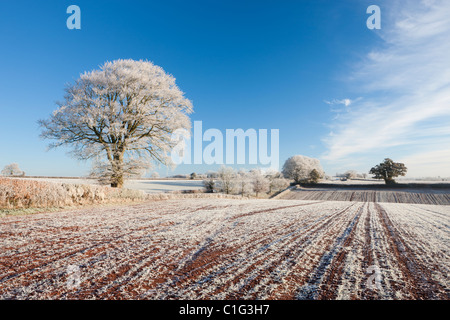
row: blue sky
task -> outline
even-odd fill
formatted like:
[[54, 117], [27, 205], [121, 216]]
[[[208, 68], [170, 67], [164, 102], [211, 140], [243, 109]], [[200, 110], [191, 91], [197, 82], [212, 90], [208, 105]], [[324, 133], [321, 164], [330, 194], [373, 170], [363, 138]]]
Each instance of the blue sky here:
[[[120, 1], [25, 1], [19, 0], [0, 3], [0, 136], [0, 167], [15, 161], [29, 175], [78, 176], [87, 174], [91, 164], [70, 158], [66, 149], [45, 151], [49, 141], [40, 140], [37, 120], [47, 118], [56, 107], [55, 102], [62, 99], [64, 86], [77, 78], [81, 73], [95, 69], [104, 62], [119, 59], [150, 60], [175, 77], [178, 85], [195, 106], [192, 121], [202, 120], [204, 129], [280, 129], [280, 165], [291, 155], [300, 154], [320, 159], [325, 171], [330, 175], [352, 169], [364, 172], [387, 157], [404, 162], [409, 169], [409, 176], [450, 176], [450, 54], [450, 5], [445, 1], [372, 1], [356, 0], [334, 1]], [[81, 8], [81, 30], [68, 30], [66, 26], [66, 8], [73, 3]], [[382, 13], [382, 30], [368, 30], [366, 8], [373, 4], [379, 5]], [[171, 171], [163, 167], [154, 169], [162, 175], [213, 170], [218, 166], [182, 165]]]

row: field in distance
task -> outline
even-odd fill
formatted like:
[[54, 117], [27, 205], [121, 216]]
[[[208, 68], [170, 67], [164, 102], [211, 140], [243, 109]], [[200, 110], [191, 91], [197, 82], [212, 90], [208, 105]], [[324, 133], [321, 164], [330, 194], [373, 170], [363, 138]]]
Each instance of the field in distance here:
[[[198, 190], [203, 189], [203, 184], [202, 180], [178, 179], [169, 179], [145, 179], [129, 180], [125, 182], [124, 188], [136, 190], [142, 190], [145, 192], [150, 194], [155, 193], [163, 193], [175, 191], [194, 190]], [[29, 177], [24, 179], [50, 182], [74, 184], [83, 184], [98, 185], [97, 181], [93, 179], [81, 178], [59, 178]]]
[[[385, 185], [384, 181], [369, 179], [359, 179], [343, 181], [333, 179], [331, 180], [323, 180], [319, 184], [296, 190], [297, 192], [286, 193], [279, 199], [314, 200], [347, 201], [364, 201], [387, 202], [432, 204], [445, 205], [450, 205], [450, 183], [445, 181], [400, 180], [398, 186], [394, 186], [390, 187]], [[162, 179], [138, 179], [126, 181], [124, 187], [130, 189], [137, 190], [141, 190], [149, 194], [183, 191], [203, 190], [204, 186], [202, 180], [178, 179], [164, 178]], [[98, 185], [97, 181], [93, 179], [79, 178], [58, 178], [28, 177], [27, 179], [48, 182], [52, 182], [74, 184], [85, 184]]]
[[401, 184], [390, 186], [384, 184], [353, 184], [321, 183], [323, 184], [311, 185], [304, 187], [290, 188], [278, 196], [277, 199], [294, 200], [310, 200], [333, 201], [349, 201], [372, 202], [405, 203], [418, 204], [446, 205], [450, 205], [450, 184], [441, 184], [415, 183]]

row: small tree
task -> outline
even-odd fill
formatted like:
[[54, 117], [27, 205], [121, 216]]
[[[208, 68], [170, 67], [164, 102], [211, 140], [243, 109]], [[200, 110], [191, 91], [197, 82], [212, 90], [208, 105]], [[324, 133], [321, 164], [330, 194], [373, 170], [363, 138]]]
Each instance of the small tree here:
[[354, 170], [349, 170], [345, 172], [344, 176], [348, 179], [353, 179], [357, 178], [357, 172]]
[[268, 179], [262, 174], [260, 170], [252, 170], [250, 174], [251, 181], [253, 188], [254, 193], [255, 192], [257, 198], [260, 193], [268, 192], [269, 190], [270, 183]]
[[20, 171], [19, 165], [16, 163], [11, 163], [13, 164], [6, 165], [2, 171], [1, 172], [2, 175], [5, 176], [24, 176], [25, 174], [26, 173], [21, 170]]
[[253, 186], [251, 182], [250, 175], [249, 173], [243, 170], [239, 170], [235, 179], [234, 184], [234, 189], [239, 195], [243, 196], [247, 195], [253, 192]]
[[194, 172], [190, 174], [190, 179], [192, 180], [197, 178], [197, 174]]
[[266, 177], [269, 181], [269, 194], [280, 191], [280, 190], [284, 189], [289, 186], [289, 181], [283, 177], [282, 173], [279, 172], [275, 170], [270, 170], [266, 172]]
[[213, 178], [209, 178], [204, 180], [203, 179], [203, 184], [205, 188], [207, 194], [208, 193], [213, 193], [216, 187], [215, 184], [215, 180]]
[[278, 192], [288, 187], [289, 186], [289, 182], [287, 179], [283, 178], [277, 178], [271, 181], [271, 193], [274, 192]]
[[220, 191], [227, 194], [232, 194], [234, 189], [235, 183], [236, 174], [233, 168], [229, 167], [222, 166], [217, 172], [218, 176], [218, 183], [216, 184], [216, 188]]
[[159, 173], [158, 172], [154, 172], [151, 174], [151, 178], [156, 179], [160, 177]]
[[320, 172], [315, 169], [313, 169], [310, 173], [309, 179], [310, 177], [310, 182], [315, 184], [316, 182], [317, 184], [321, 177]]
[[405, 176], [407, 172], [407, 169], [403, 163], [395, 163], [391, 158], [386, 158], [383, 162], [370, 169], [369, 173], [374, 175], [373, 178], [378, 179], [384, 179], [386, 184], [392, 184], [396, 182], [393, 178], [400, 176]]

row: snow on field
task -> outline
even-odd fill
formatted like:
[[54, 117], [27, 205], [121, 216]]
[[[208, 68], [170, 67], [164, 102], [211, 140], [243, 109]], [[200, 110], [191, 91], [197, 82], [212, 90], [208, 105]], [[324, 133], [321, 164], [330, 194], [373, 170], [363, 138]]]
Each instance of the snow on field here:
[[386, 183], [382, 180], [370, 179], [352, 179], [354, 180], [349, 179], [344, 181], [342, 181], [339, 179], [331, 179], [329, 180], [321, 180], [322, 183], [330, 184], [343, 185], [383, 185]]
[[[332, 179], [328, 180], [321, 180], [321, 183], [341, 185], [385, 185], [384, 180], [370, 179], [350, 179], [343, 181], [339, 179]], [[395, 179], [396, 182], [403, 184], [438, 184], [449, 183], [448, 179], [443, 181], [438, 179], [434, 180], [429, 180], [409, 179], [400, 177]]]
[[[168, 179], [154, 180], [148, 180], [130, 180], [125, 182], [124, 188], [136, 190], [142, 190], [148, 193], [162, 193], [174, 191], [194, 190], [203, 189], [203, 184], [202, 180], [172, 180]], [[24, 178], [29, 179], [41, 181], [62, 183], [73, 184], [89, 184], [98, 185], [98, 181], [91, 179], [50, 178]]]
[[379, 203], [283, 200], [184, 199], [151, 202], [132, 206], [106, 207], [22, 216], [11, 216], [0, 219], [0, 299], [246, 299], [448, 299], [450, 258], [450, 206]]
[[125, 183], [124, 187], [126, 188], [145, 191], [147, 193], [158, 193], [174, 191], [192, 190], [196, 190], [203, 189], [203, 184], [202, 180], [130, 180]]
[[330, 188], [320, 188], [321, 187], [311, 188], [289, 189], [279, 196], [278, 199], [293, 200], [309, 200], [332, 201], [348, 201], [371, 202], [405, 203], [418, 204], [450, 205], [450, 194], [449, 189], [436, 190], [422, 189], [378, 190], [374, 189], [364, 190], [354, 189], [350, 190]]

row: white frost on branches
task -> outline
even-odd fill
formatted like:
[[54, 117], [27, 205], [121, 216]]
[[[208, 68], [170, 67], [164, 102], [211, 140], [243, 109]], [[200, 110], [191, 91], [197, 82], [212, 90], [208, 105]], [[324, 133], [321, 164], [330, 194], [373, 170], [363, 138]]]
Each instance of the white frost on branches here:
[[286, 160], [283, 167], [282, 172], [285, 178], [293, 180], [297, 183], [308, 181], [310, 180], [310, 175], [313, 170], [316, 169], [321, 177], [324, 177], [325, 174], [318, 159], [311, 158], [301, 155], [295, 155]]
[[222, 192], [226, 194], [231, 194], [234, 192], [235, 186], [236, 174], [233, 168], [224, 166], [221, 166], [219, 170], [218, 171], [218, 181], [216, 185], [217, 188]]
[[73, 155], [80, 159], [104, 158], [110, 169], [100, 166], [101, 174], [110, 171], [112, 186], [122, 186], [124, 177], [130, 169], [149, 169], [151, 161], [171, 165], [170, 152], [174, 146], [170, 135], [177, 129], [190, 130], [191, 124], [188, 116], [193, 110], [192, 104], [177, 86], [174, 77], [165, 73], [163, 69], [148, 61], [117, 60], [103, 64], [100, 69], [82, 74], [79, 79], [65, 89], [66, 94], [63, 102], [58, 103], [59, 107], [48, 120], [41, 120], [40, 124], [43, 129], [41, 137], [55, 140], [49, 148], [65, 145], [73, 146]]
[[270, 195], [286, 188], [289, 184], [288, 180], [285, 179], [280, 172], [272, 170], [264, 173], [261, 169], [253, 169], [249, 171], [242, 170], [242, 169], [237, 172], [231, 167], [222, 166], [217, 172], [211, 173], [208, 174], [209, 178], [203, 181], [203, 183], [207, 192], [219, 192], [229, 194], [234, 194], [243, 196], [247, 196], [253, 194], [257, 197], [261, 195]]
[[16, 163], [11, 163], [13, 164], [6, 165], [2, 171], [1, 172], [2, 175], [5, 176], [18, 176], [25, 175], [25, 173], [21, 170], [20, 169], [18, 164]]
[[267, 193], [269, 190], [270, 186], [270, 182], [263, 173], [259, 169], [255, 169], [255, 170], [250, 171], [249, 175], [250, 175], [251, 182], [253, 187], [253, 191], [255, 192], [257, 198], [260, 193]]

